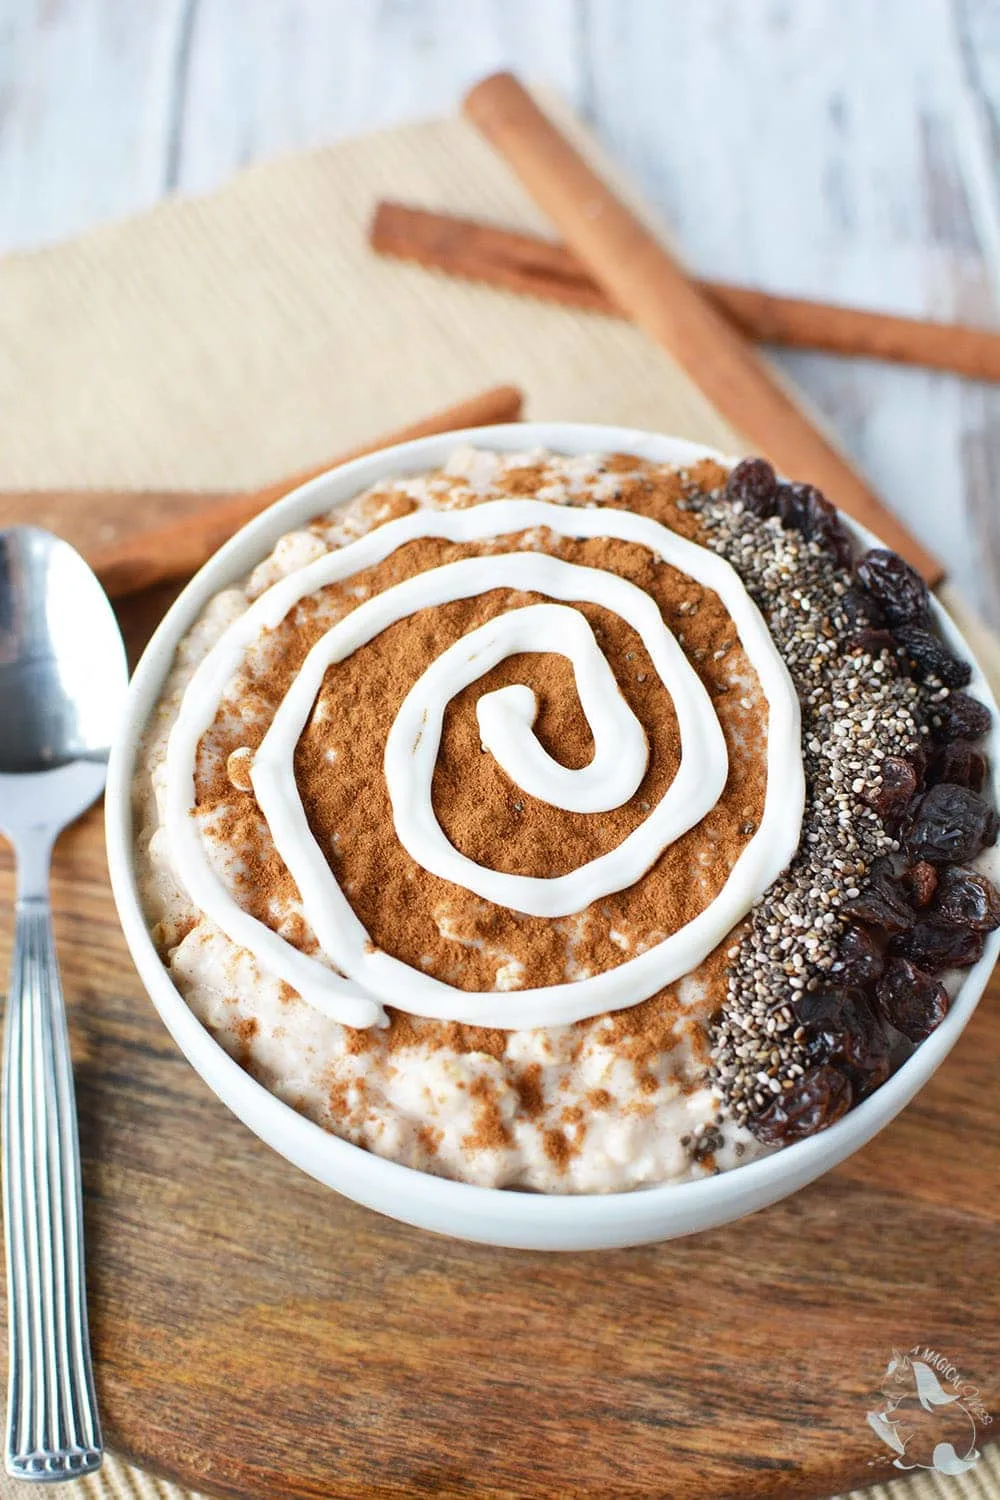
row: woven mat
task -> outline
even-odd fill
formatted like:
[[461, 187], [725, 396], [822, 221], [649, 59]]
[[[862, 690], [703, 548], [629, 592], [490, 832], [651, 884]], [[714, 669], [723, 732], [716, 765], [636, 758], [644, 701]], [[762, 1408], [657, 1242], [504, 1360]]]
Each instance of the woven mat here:
[[[232, 488], [253, 486], [303, 467], [492, 383], [512, 382], [524, 387], [530, 418], [595, 420], [665, 430], [734, 452], [744, 445], [669, 357], [620, 320], [553, 306], [374, 258], [366, 248], [365, 231], [374, 202], [382, 196], [488, 217], [513, 227], [545, 231], [546, 225], [502, 164], [465, 123], [451, 119], [420, 124], [249, 169], [209, 199], [172, 202], [62, 246], [0, 262], [0, 487]], [[878, 1497], [1000, 1497], [1000, 1447], [995, 1447], [967, 1477], [952, 1481], [919, 1476], [865, 1492]], [[100, 1476], [71, 1484], [64, 1492], [109, 1500], [180, 1500], [184, 1493], [110, 1458]], [[601, 155], [574, 122], [564, 121], [590, 156]], [[22, 1488], [0, 1480], [0, 1496]]]
[[[836, 1500], [991, 1500], [1000, 1493], [1000, 1445], [996, 1444], [986, 1452], [978, 1465], [966, 1475], [952, 1479], [930, 1475], [900, 1479], [887, 1485], [880, 1485], [841, 1496]], [[99, 1475], [58, 1487], [58, 1494], [70, 1500], [209, 1500], [205, 1497], [145, 1474], [108, 1454]], [[0, 1500], [23, 1500], [28, 1486], [0, 1478]]]

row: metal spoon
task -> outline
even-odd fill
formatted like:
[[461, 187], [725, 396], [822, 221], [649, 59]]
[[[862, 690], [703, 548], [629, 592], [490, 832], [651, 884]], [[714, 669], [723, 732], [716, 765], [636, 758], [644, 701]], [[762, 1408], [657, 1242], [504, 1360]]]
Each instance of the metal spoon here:
[[52, 933], [48, 886], [51, 850], [58, 834], [88, 808], [103, 790], [108, 752], [127, 686], [127, 665], [121, 636], [107, 597], [81, 557], [66, 543], [35, 527], [0, 530], [0, 830], [14, 846], [17, 860], [16, 931], [6, 1019], [3, 1077], [3, 1185], [10, 1341], [6, 1465], [8, 1473], [24, 1480], [69, 1480], [100, 1467], [103, 1449], [92, 1374], [87, 1322], [79, 1148], [68, 1034]]

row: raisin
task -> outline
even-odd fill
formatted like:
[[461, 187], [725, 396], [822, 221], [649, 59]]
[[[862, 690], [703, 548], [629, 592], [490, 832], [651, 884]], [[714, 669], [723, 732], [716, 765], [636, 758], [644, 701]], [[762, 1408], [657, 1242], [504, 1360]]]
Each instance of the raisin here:
[[808, 486], [802, 532], [808, 540], [815, 542], [829, 552], [842, 567], [849, 568], [853, 557], [851, 541], [834, 505], [816, 488]]
[[898, 883], [887, 875], [879, 875], [872, 878], [856, 897], [845, 899], [840, 909], [842, 915], [889, 933], [904, 931], [917, 919]]
[[796, 1016], [807, 1032], [809, 1058], [816, 1064], [833, 1063], [852, 1081], [855, 1098], [860, 1098], [884, 1082], [889, 1072], [890, 1046], [880, 1014], [866, 994], [858, 988], [831, 989], [806, 993], [796, 1004]]
[[885, 1050], [878, 1058], [863, 1069], [855, 1070], [851, 1077], [856, 1101], [866, 1097], [884, 1084], [892, 1072], [888, 1035], [883, 1031], [885, 1042]]
[[782, 483], [777, 486], [776, 497], [776, 509], [784, 529], [803, 531], [808, 513], [809, 500], [813, 487], [805, 484], [797, 483]]
[[884, 624], [881, 612], [874, 599], [855, 583], [848, 586], [840, 600], [840, 605], [849, 625], [857, 627], [878, 626]]
[[953, 654], [938, 636], [922, 625], [900, 625], [895, 628], [895, 635], [902, 657], [913, 676], [920, 680], [930, 677], [936, 678], [945, 686], [956, 688], [966, 685], [971, 677], [971, 665]]
[[750, 1129], [757, 1139], [765, 1144], [781, 1145], [806, 1138], [829, 1126], [848, 1112], [853, 1102], [854, 1094], [852, 1084], [845, 1074], [829, 1064], [820, 1064], [795, 1079], [791, 1088], [783, 1091], [764, 1112], [750, 1121]]
[[888, 756], [881, 762], [881, 786], [862, 792], [862, 800], [872, 807], [884, 821], [891, 822], [901, 817], [913, 801], [918, 789], [919, 777], [916, 767], [908, 758]]
[[932, 920], [985, 932], [993, 931], [1000, 926], [1000, 893], [989, 879], [981, 873], [958, 866], [951, 866], [942, 871], [930, 916]]
[[909, 891], [912, 905], [918, 909], [926, 907], [930, 902], [936, 890], [938, 878], [934, 866], [925, 861], [919, 861], [903, 872], [901, 879], [904, 885]]
[[937, 715], [939, 722], [934, 731], [934, 738], [940, 741], [947, 741], [956, 739], [977, 740], [989, 731], [992, 716], [989, 709], [978, 700], [963, 692], [952, 692], [944, 702], [937, 706]]
[[775, 514], [777, 481], [773, 467], [763, 458], [747, 458], [740, 462], [729, 474], [726, 486], [726, 496], [729, 501], [741, 503], [746, 510], [760, 517], [767, 517]]
[[871, 626], [862, 626], [849, 638], [848, 645], [849, 650], [863, 653], [877, 659], [884, 651], [896, 657], [897, 652], [896, 638], [887, 629]]
[[919, 574], [896, 553], [883, 549], [872, 549], [860, 560], [856, 568], [856, 575], [859, 582], [879, 607], [886, 622], [892, 626], [907, 624], [924, 624], [929, 618], [929, 592], [926, 584]]
[[950, 998], [944, 986], [938, 981], [905, 958], [893, 958], [889, 963], [884, 974], [876, 986], [876, 997], [886, 1021], [911, 1042], [918, 1043], [926, 1038], [943, 1020], [950, 1006]]
[[953, 740], [944, 745], [932, 759], [928, 777], [932, 783], [941, 781], [967, 787], [976, 792], [981, 791], [987, 776], [988, 764], [987, 757], [968, 740]]
[[838, 942], [832, 972], [838, 983], [848, 986], [864, 985], [877, 978], [883, 970], [883, 962], [880, 950], [871, 933], [861, 925], [853, 924], [848, 926]]
[[987, 802], [969, 789], [942, 782], [931, 787], [916, 804], [905, 839], [906, 850], [912, 861], [925, 860], [933, 864], [963, 863], [972, 859], [985, 847], [994, 843], [998, 829], [997, 813]]
[[960, 927], [933, 920], [919, 921], [908, 931], [892, 938], [889, 945], [892, 956], [909, 958], [930, 974], [935, 974], [945, 969], [971, 966], [982, 956], [984, 945], [983, 933], [967, 927]]

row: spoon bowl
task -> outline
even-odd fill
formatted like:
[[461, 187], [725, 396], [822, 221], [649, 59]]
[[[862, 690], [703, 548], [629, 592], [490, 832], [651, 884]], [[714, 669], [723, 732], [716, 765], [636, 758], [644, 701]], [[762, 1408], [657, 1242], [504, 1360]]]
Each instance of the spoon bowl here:
[[127, 684], [127, 667], [122, 639], [111, 605], [86, 563], [68, 543], [38, 528], [23, 526], [0, 532], [0, 776], [36, 774], [81, 761], [106, 762], [120, 718]]
[[0, 830], [14, 845], [17, 863], [16, 929], [5, 1029], [3, 1179], [10, 1343], [6, 1468], [15, 1478], [49, 1481], [75, 1478], [100, 1466], [102, 1443], [91, 1368], [86, 1310], [79, 1149], [67, 1027], [52, 935], [48, 891], [50, 852], [59, 833], [88, 807], [103, 790], [110, 747], [123, 710], [128, 674], [123, 642], [109, 601], [85, 562], [67, 543], [38, 528], [18, 527], [0, 532]]

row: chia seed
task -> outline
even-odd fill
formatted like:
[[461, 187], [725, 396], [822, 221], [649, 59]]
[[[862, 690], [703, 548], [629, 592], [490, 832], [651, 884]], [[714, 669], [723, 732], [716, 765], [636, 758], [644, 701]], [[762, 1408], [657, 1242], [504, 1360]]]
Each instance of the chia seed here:
[[712, 1077], [730, 1117], [743, 1125], [809, 1067], [808, 1038], [789, 1003], [827, 980], [847, 921], [839, 916], [840, 906], [856, 892], [875, 861], [899, 848], [876, 812], [863, 799], [881, 784], [880, 768], [886, 756], [911, 756], [926, 736], [943, 685], [933, 677], [919, 683], [902, 674], [893, 654], [845, 654], [845, 642], [854, 628], [844, 604], [851, 577], [826, 549], [783, 527], [778, 517], [760, 518], [716, 492], [687, 491], [685, 507], [699, 514], [704, 530], [703, 543], [732, 564], [763, 615], [793, 681], [800, 702], [806, 794], [799, 850], [791, 865], [752, 909], [744, 937], [730, 949], [726, 998], [711, 1030]]

